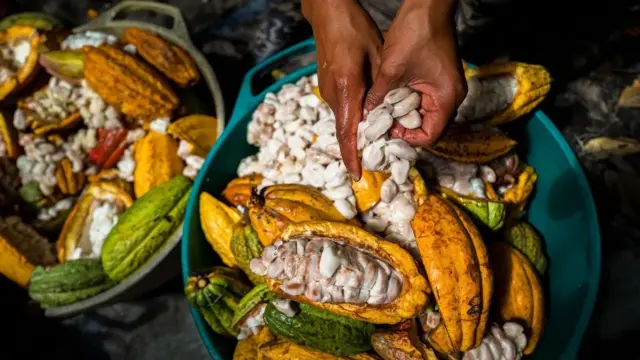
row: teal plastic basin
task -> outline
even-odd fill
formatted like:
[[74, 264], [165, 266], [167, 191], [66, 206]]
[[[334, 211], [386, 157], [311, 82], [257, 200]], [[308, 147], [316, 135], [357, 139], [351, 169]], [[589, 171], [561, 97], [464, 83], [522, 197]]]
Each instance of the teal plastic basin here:
[[[506, 130], [519, 142], [519, 153], [537, 170], [538, 178], [535, 193], [530, 204], [527, 218], [544, 236], [549, 257], [547, 306], [548, 316], [545, 331], [532, 359], [576, 359], [582, 337], [591, 315], [597, 293], [601, 262], [599, 226], [595, 206], [588, 183], [577, 159], [562, 135], [545, 114], [539, 111], [517, 121]], [[248, 72], [242, 85], [230, 122], [208, 155], [203, 167], [195, 181], [189, 202], [185, 219], [182, 246], [182, 270], [185, 283], [188, 275], [194, 271], [222, 263], [206, 241], [199, 222], [199, 195], [202, 191], [219, 196], [227, 183], [236, 177], [236, 168], [242, 158], [257, 152], [257, 148], [246, 142], [246, 131], [253, 111], [262, 101], [267, 92], [277, 92], [283, 84], [295, 82], [302, 76], [307, 76], [316, 72], [316, 65], [309, 65], [286, 76], [256, 95], [251, 90], [254, 79], [268, 72], [277, 64], [296, 56], [315, 51], [315, 43], [310, 39], [281, 52], [261, 63]], [[204, 320], [195, 310], [190, 309], [199, 334], [213, 359], [231, 359], [236, 342], [222, 337], [212, 332]]]

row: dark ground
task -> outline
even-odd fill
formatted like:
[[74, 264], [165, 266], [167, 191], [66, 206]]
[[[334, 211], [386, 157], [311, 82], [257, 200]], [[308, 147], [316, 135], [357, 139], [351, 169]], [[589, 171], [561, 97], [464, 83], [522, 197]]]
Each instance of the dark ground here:
[[[543, 64], [549, 69], [554, 79], [552, 91], [541, 106], [561, 130], [580, 158], [590, 181], [598, 207], [602, 232], [602, 276], [598, 301], [584, 341], [580, 358], [639, 359], [635, 346], [640, 333], [640, 240], [640, 155], [596, 160], [582, 150], [581, 144], [591, 138], [601, 136], [640, 138], [640, 109], [620, 109], [615, 106], [621, 90], [640, 75], [640, 31], [627, 31], [640, 25], [640, 4], [628, 1], [569, 2], [533, 1], [512, 1], [515, 6], [502, 4], [503, 0], [471, 0], [465, 2], [458, 23], [464, 58], [477, 64], [497, 58], [505, 58]], [[22, 303], [21, 294], [5, 283], [0, 292], [0, 318], [3, 324], [11, 324], [11, 336], [0, 338], [0, 358], [133, 359], [206, 359], [207, 355], [189, 315], [180, 280], [176, 280], [136, 301], [114, 305], [58, 323], [38, 318], [33, 309], [17, 313], [14, 305]], [[294, 1], [188, 0], [173, 0], [185, 14], [194, 42], [209, 59], [220, 80], [228, 109], [232, 108], [240, 78], [255, 62], [287, 45], [308, 37], [309, 30], [295, 11]], [[111, 3], [94, 0], [56, 0], [36, 1], [24, 0], [9, 6], [47, 11], [73, 24], [83, 23], [89, 6], [99, 10], [109, 7]], [[384, 0], [370, 2], [379, 23], [393, 16]], [[253, 9], [257, 15], [248, 20], [235, 11], [243, 6], [246, 11]]]

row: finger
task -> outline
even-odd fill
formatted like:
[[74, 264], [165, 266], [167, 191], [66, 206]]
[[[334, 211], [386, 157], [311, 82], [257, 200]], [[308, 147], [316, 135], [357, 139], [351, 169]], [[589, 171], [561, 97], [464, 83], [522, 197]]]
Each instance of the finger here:
[[455, 109], [454, 100], [449, 100], [448, 92], [442, 93], [440, 99], [438, 99], [432, 95], [422, 94], [421, 112], [423, 115], [423, 121], [420, 129], [407, 129], [396, 123], [394, 125], [391, 130], [391, 136], [395, 138], [401, 138], [413, 146], [418, 146], [427, 147], [433, 144], [442, 133], [449, 120], [453, 115]]
[[383, 102], [385, 95], [391, 90], [397, 87], [401, 72], [397, 71], [398, 67], [390, 65], [383, 61], [378, 69], [371, 88], [367, 93], [364, 106], [365, 111], [370, 111]]
[[362, 73], [357, 73], [357, 75], [353, 74], [347, 75], [336, 82], [336, 104], [334, 111], [336, 118], [336, 133], [342, 157], [346, 167], [353, 180], [359, 180], [361, 176], [361, 168], [360, 161], [357, 150], [357, 131], [359, 122], [362, 120], [362, 107], [365, 91], [365, 85]]

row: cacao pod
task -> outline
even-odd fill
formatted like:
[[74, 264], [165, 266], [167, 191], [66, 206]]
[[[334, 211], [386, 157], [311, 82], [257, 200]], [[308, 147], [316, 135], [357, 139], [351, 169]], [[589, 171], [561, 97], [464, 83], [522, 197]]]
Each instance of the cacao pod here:
[[238, 305], [238, 301], [250, 291], [250, 287], [242, 282], [241, 274], [236, 270], [220, 266], [200, 272], [201, 273], [189, 276], [184, 290], [189, 302], [197, 311], [201, 313], [214, 332], [227, 337], [236, 337], [239, 333], [232, 324], [234, 313]]
[[285, 338], [294, 343], [329, 353], [338, 356], [349, 356], [364, 352], [371, 349], [370, 336], [376, 328], [373, 324], [351, 319], [347, 317], [338, 315], [300, 303], [300, 308], [296, 315], [289, 317], [278, 310], [273, 304], [268, 303], [264, 315], [264, 321], [274, 335]]
[[428, 194], [426, 200], [418, 209], [411, 223], [421, 255], [428, 280], [432, 289], [442, 317], [442, 324], [447, 332], [446, 343], [436, 345], [432, 344], [439, 352], [452, 353], [472, 349], [478, 346], [482, 340], [487, 323], [493, 288], [493, 275], [490, 267], [486, 249], [479, 232], [465, 213], [454, 205], [434, 194]]
[[269, 343], [277, 338], [273, 335], [267, 327], [263, 327], [257, 335], [247, 338], [243, 340], [239, 341], [234, 351], [233, 360], [267, 360], [268, 358], [264, 357], [259, 350], [259, 347], [263, 344]]
[[544, 253], [542, 240], [537, 231], [528, 222], [520, 221], [511, 226], [504, 231], [504, 240], [512, 245], [523, 253], [531, 262], [535, 267], [540, 275], [544, 275], [547, 267], [547, 259]]
[[153, 257], [165, 244], [169, 238], [179, 230], [182, 225], [184, 214], [192, 183], [189, 178], [179, 175], [151, 190], [141, 197], [121, 215], [118, 221], [105, 238], [102, 250], [102, 260], [105, 271], [111, 279], [119, 281], [125, 278], [137, 270]]
[[103, 44], [98, 47], [85, 46], [83, 50], [84, 54], [84, 77], [89, 87], [108, 103], [123, 113], [135, 119], [141, 119], [148, 122], [154, 119], [170, 117], [178, 105], [179, 99], [164, 78], [158, 74], [147, 65], [124, 51], [110, 45]]
[[52, 76], [75, 86], [81, 86], [84, 73], [84, 55], [82, 51], [74, 50], [69, 51], [61, 50], [54, 51], [49, 51], [41, 54], [39, 58], [40, 65]]
[[253, 283], [256, 284], [265, 283], [262, 277], [257, 275], [250, 270], [249, 264], [252, 259], [261, 257], [263, 252], [263, 248], [257, 235], [251, 226], [239, 222], [235, 227], [231, 242], [231, 251], [238, 265]]
[[270, 289], [285, 298], [290, 299], [357, 320], [381, 324], [393, 324], [415, 316], [421, 312], [427, 304], [428, 286], [411, 255], [398, 245], [380, 238], [354, 225], [339, 222], [321, 221], [310, 221], [289, 224], [275, 244], [264, 249], [262, 258], [252, 260], [250, 269], [258, 275], [265, 276]]
[[356, 206], [359, 212], [365, 212], [371, 209], [380, 201], [380, 194], [382, 185], [386, 179], [390, 177], [390, 173], [379, 171], [370, 171], [362, 168], [362, 175], [359, 181], [352, 180], [351, 185], [356, 201]]
[[[259, 193], [255, 192], [251, 197], [248, 212], [252, 227], [256, 231], [261, 242], [265, 246], [272, 244], [289, 223], [317, 220], [338, 221], [342, 222], [347, 221], [344, 217], [334, 206], [332, 201], [319, 190], [311, 186], [288, 184], [268, 186]], [[357, 220], [353, 219], [348, 223], [357, 224]]]
[[437, 141], [434, 145], [425, 149], [438, 157], [463, 163], [472, 163], [477, 164], [489, 162], [504, 155], [513, 149], [517, 143], [505, 134], [501, 132], [490, 129], [471, 130], [464, 128], [451, 127]]
[[223, 198], [233, 205], [238, 206], [243, 206], [248, 207], [253, 190], [262, 182], [263, 178], [262, 174], [250, 174], [230, 181], [225, 188], [222, 193]]
[[134, 152], [134, 158], [136, 165], [134, 172], [134, 191], [137, 198], [141, 197], [147, 192], [155, 187], [168, 181], [178, 175], [182, 174], [184, 167], [183, 161], [178, 154], [178, 145], [176, 141], [168, 135], [159, 133], [151, 130], [146, 136], [135, 143]]
[[76, 203], [69, 214], [60, 234], [57, 241], [58, 260], [62, 263], [71, 258], [77, 250], [75, 249], [80, 249], [80, 256], [100, 255], [95, 253], [93, 247], [90, 234], [93, 223], [93, 215], [97, 208], [103, 205], [108, 204], [113, 206], [115, 212], [120, 215], [133, 204], [133, 200], [130, 195], [111, 183], [99, 182], [90, 184], [85, 190]]
[[26, 26], [41, 30], [50, 30], [57, 27], [61, 27], [62, 23], [58, 19], [47, 13], [37, 12], [21, 12], [23, 13], [18, 13], [7, 16], [0, 20], [0, 31], [4, 31], [13, 26], [17, 25]]
[[218, 120], [212, 116], [195, 114], [183, 117], [170, 124], [167, 130], [167, 133], [179, 139], [187, 142], [193, 146], [192, 154], [205, 158], [218, 137]]
[[158, 36], [137, 28], [128, 28], [123, 31], [123, 37], [124, 41], [135, 46], [139, 55], [152, 65], [160, 72], [173, 81], [180, 87], [185, 88], [195, 85], [200, 79], [200, 73], [196, 64], [187, 52], [181, 48], [171, 44]]
[[11, 159], [15, 159], [19, 156], [21, 152], [21, 148], [18, 142], [17, 132], [14, 126], [12, 121], [0, 110], [0, 148], [3, 143], [6, 150], [6, 154], [2, 154], [2, 156], [5, 156]]
[[128, 194], [133, 197], [134, 196], [133, 185], [129, 182], [121, 178], [120, 177], [120, 171], [115, 168], [110, 169], [104, 169], [96, 174], [87, 176], [90, 183], [102, 182], [111, 183], [127, 193]]
[[[545, 97], [550, 90], [551, 78], [549, 73], [543, 66], [516, 62], [508, 62], [504, 63], [492, 63], [472, 69], [465, 68], [465, 76], [469, 85], [469, 94], [473, 93], [476, 86], [482, 87], [479, 82], [490, 82], [495, 81], [500, 82], [500, 78], [512, 77], [515, 81], [515, 92], [505, 101], [496, 101], [497, 94], [493, 91], [486, 91], [474, 96], [469, 96], [470, 100], [485, 108], [487, 104], [498, 104], [490, 109], [486, 108], [470, 117], [466, 121], [480, 121], [488, 125], [494, 126], [503, 124], [519, 118], [533, 110]], [[503, 91], [510, 92], [514, 90], [506, 87]], [[505, 87], [513, 86], [510, 84]]]
[[206, 192], [200, 193], [200, 205], [199, 209], [200, 215], [200, 222], [204, 233], [207, 240], [214, 250], [220, 257], [225, 265], [232, 267], [237, 265], [233, 254], [231, 250], [231, 243], [235, 224], [242, 220], [240, 213], [235, 209], [227, 206]]
[[67, 305], [83, 300], [96, 295], [112, 287], [116, 283], [107, 277], [102, 268], [102, 265], [99, 259], [80, 259], [69, 261], [52, 267], [48, 269], [39, 266], [33, 271], [29, 287], [29, 294], [31, 298], [39, 302], [42, 308], [46, 308]]
[[420, 360], [424, 359], [431, 360], [438, 360], [433, 350], [429, 348], [419, 340], [414, 320], [408, 320], [388, 329], [379, 329], [374, 332], [371, 338], [371, 342], [374, 349], [384, 360]]
[[520, 251], [505, 243], [495, 242], [488, 245], [495, 274], [495, 293], [494, 314], [501, 322], [514, 321], [524, 326], [528, 341], [523, 353], [527, 355], [531, 354], [537, 345], [544, 327], [545, 317], [545, 310], [544, 293], [536, 271], [525, 256]]
[[262, 305], [266, 305], [267, 302], [277, 297], [274, 293], [270, 292], [268, 286], [265, 284], [259, 284], [252, 289], [239, 301], [234, 313], [232, 321], [232, 326], [237, 327], [241, 327], [244, 320], [253, 313], [255, 312], [257, 307]]
[[39, 30], [34, 27], [19, 25], [13, 25], [0, 32], [0, 46], [14, 48], [25, 43], [29, 45], [28, 54], [24, 58], [20, 60], [14, 72], [10, 72], [0, 80], [0, 100], [4, 99], [9, 95], [22, 88], [35, 78], [40, 68], [38, 61], [39, 49], [46, 40], [46, 36], [39, 34]]
[[512, 217], [516, 217], [524, 210], [533, 191], [537, 180], [537, 175], [534, 168], [525, 164], [514, 185], [507, 189], [502, 196], [503, 201], [510, 203], [514, 205], [514, 209], [512, 209]]
[[480, 199], [461, 195], [450, 189], [438, 186], [438, 189], [442, 197], [450, 200], [466, 209], [471, 215], [473, 219], [485, 225], [492, 230], [498, 230], [504, 225], [508, 207], [506, 203], [499, 201], [493, 201], [485, 199]]
[[59, 162], [58, 161], [57, 168], [55, 174], [58, 186], [62, 194], [67, 195], [75, 195], [79, 193], [83, 188], [85, 183], [86, 178], [84, 172], [80, 171], [81, 172], [74, 173], [72, 169], [72, 162], [67, 158], [65, 158]]

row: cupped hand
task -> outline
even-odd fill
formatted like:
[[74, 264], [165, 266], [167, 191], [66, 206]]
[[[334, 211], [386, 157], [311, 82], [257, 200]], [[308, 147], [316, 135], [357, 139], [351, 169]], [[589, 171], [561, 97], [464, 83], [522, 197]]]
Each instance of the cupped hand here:
[[424, 116], [421, 128], [409, 130], [394, 122], [390, 136], [403, 139], [413, 146], [429, 146], [438, 138], [466, 95], [466, 85], [461, 62], [457, 55], [455, 31], [452, 19], [453, 6], [451, 0], [406, 0], [401, 7], [386, 36], [381, 57], [381, 64], [365, 102], [365, 110], [371, 110], [381, 103], [387, 92], [396, 88], [407, 86], [420, 93], [422, 97], [420, 113]]
[[303, 0], [302, 5], [304, 15], [311, 24], [316, 42], [318, 65], [318, 77], [321, 96], [331, 107], [336, 117], [336, 132], [343, 160], [352, 177], [359, 179], [361, 174], [360, 163], [357, 152], [356, 141], [358, 124], [362, 117], [365, 94], [375, 76], [380, 63], [379, 54], [382, 48], [382, 37], [379, 29], [357, 0]]

